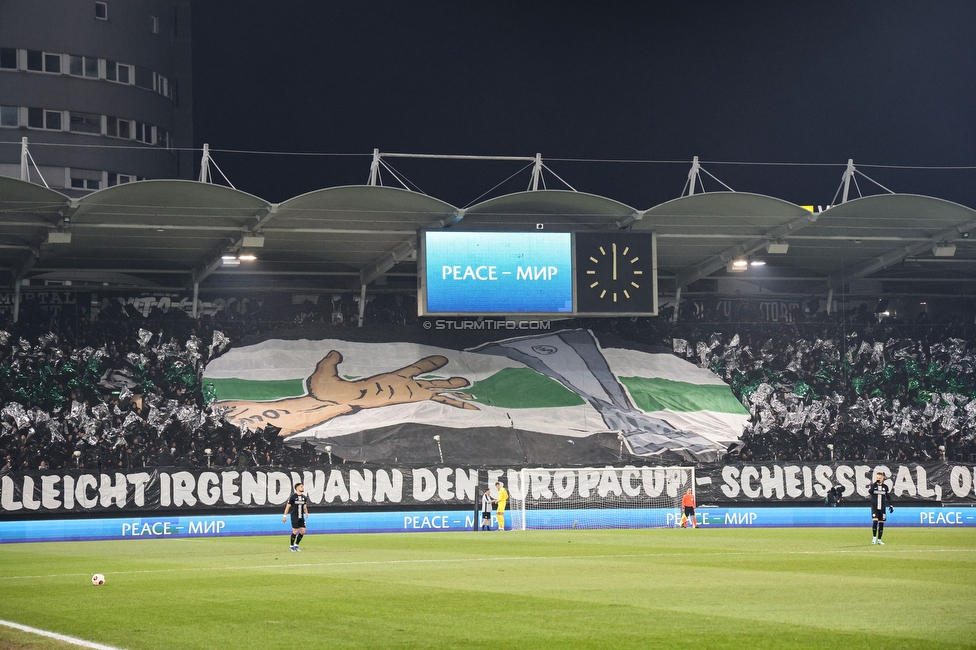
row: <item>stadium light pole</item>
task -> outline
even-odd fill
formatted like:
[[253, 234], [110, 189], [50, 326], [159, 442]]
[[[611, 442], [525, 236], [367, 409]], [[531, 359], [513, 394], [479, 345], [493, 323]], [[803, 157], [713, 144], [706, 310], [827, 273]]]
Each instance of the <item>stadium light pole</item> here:
[[327, 445], [324, 450], [328, 453], [329, 464], [332, 465], [332, 447], [331, 445]]
[[830, 457], [832, 462], [834, 461], [834, 446], [832, 443], [827, 445], [827, 447], [830, 453]]
[[441, 446], [441, 439], [440, 435], [434, 435], [433, 438], [437, 445], [439, 455], [441, 464], [444, 464], [444, 459]]

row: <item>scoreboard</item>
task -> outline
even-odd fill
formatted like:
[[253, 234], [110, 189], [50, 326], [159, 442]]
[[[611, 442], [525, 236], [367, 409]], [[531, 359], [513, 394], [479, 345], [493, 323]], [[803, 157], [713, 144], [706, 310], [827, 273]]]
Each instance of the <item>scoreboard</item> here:
[[418, 235], [418, 310], [420, 315], [490, 316], [511, 315], [560, 316], [656, 316], [658, 305], [656, 249], [656, 236], [650, 232], [483, 232], [436, 230], [421, 230]]

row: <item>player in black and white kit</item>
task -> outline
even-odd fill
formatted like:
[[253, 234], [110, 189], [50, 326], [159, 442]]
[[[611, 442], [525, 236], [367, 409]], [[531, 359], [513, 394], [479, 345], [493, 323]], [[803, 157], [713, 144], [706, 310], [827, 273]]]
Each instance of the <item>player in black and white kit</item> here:
[[282, 521], [285, 522], [290, 512], [291, 515], [291, 522], [292, 528], [290, 550], [293, 552], [300, 552], [299, 545], [306, 532], [306, 522], [308, 515], [307, 498], [304, 494], [304, 487], [302, 483], [295, 484], [295, 491], [286, 504]]
[[494, 501], [491, 496], [490, 490], [486, 488], [483, 494], [481, 502], [482, 517], [481, 528], [482, 531], [491, 531], [491, 518], [492, 508]]
[[877, 544], [884, 545], [882, 538], [886, 516], [885, 508], [887, 507], [888, 512], [893, 512], [890, 490], [884, 482], [884, 475], [881, 471], [876, 474], [876, 480], [867, 491], [871, 500], [872, 518], [872, 545]]

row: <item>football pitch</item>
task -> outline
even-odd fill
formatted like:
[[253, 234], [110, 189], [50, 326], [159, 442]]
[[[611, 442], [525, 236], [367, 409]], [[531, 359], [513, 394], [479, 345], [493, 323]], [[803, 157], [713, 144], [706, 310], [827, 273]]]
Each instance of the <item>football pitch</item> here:
[[[887, 528], [884, 547], [870, 545], [870, 527], [858, 529], [776, 529], [564, 531], [342, 535], [309, 535], [302, 543], [303, 553], [289, 553], [287, 536], [18, 544], [0, 545], [0, 619], [117, 648], [320, 648], [324, 647], [607, 648], [976, 648], [976, 529]], [[0, 625], [0, 649], [78, 647]], [[90, 583], [92, 573], [104, 573], [107, 584], [97, 588]]]

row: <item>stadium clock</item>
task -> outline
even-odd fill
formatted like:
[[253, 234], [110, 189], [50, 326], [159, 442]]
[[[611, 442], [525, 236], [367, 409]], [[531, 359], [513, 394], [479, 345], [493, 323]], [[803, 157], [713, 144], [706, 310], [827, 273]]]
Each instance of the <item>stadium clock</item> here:
[[652, 279], [653, 259], [652, 233], [576, 233], [575, 254], [577, 312], [614, 314], [651, 312], [654, 308], [654, 288]]

